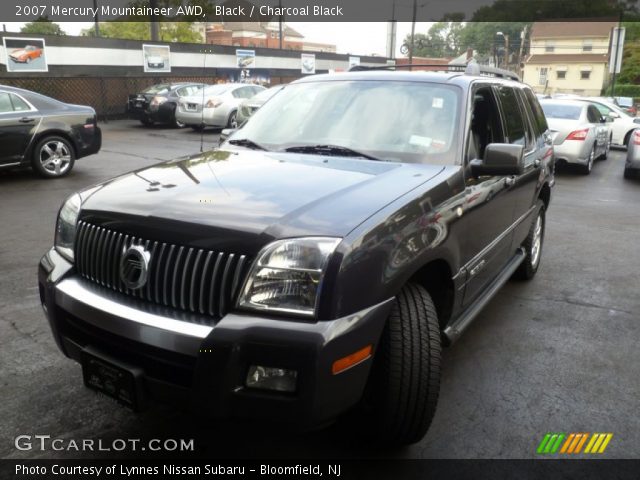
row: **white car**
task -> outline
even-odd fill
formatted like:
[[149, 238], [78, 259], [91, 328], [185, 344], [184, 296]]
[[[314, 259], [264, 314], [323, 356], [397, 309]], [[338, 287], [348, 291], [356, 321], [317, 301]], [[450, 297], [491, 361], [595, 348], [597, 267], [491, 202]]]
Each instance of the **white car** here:
[[147, 64], [149, 68], [164, 68], [165, 64], [165, 60], [163, 57], [159, 56], [148, 56], [147, 59]]
[[200, 130], [206, 127], [220, 127], [237, 128], [237, 112], [239, 104], [244, 100], [248, 99], [265, 90], [263, 86], [237, 83], [229, 83], [208, 86], [196, 95], [180, 98], [176, 114], [176, 119], [196, 130]]
[[631, 116], [620, 107], [604, 99], [596, 97], [582, 97], [580, 100], [588, 101], [595, 105], [603, 116], [614, 120], [609, 124], [612, 132], [612, 144], [620, 146], [627, 146], [632, 133], [636, 128], [640, 128], [640, 118], [636, 118]]

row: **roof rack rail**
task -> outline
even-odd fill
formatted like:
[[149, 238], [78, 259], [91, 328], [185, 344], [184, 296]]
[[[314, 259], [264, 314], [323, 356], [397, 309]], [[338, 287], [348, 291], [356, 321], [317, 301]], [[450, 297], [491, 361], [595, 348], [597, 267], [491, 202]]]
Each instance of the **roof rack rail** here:
[[522, 81], [516, 73], [506, 70], [488, 66], [483, 66], [476, 63], [471, 63], [467, 65], [461, 64], [449, 64], [445, 65], [437, 64], [412, 64], [392, 65], [370, 66], [355, 65], [348, 70], [351, 71], [391, 70], [419, 67], [428, 67], [433, 69], [433, 71], [457, 72], [472, 75], [486, 76], [504, 78], [517, 81]]

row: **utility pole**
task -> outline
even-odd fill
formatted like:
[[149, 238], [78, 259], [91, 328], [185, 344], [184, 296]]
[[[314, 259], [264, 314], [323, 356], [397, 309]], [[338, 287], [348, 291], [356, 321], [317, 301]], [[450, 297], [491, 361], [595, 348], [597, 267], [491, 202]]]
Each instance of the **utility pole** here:
[[526, 39], [528, 29], [528, 25], [525, 25], [521, 33], [520, 38], [520, 45], [518, 59], [518, 73], [522, 78], [523, 74], [523, 70], [521, 66], [523, 62], [524, 46]]
[[[283, 15], [279, 15], [279, 49], [282, 50], [283, 48]], [[283, 1], [279, 0], [279, 11], [282, 12], [282, 2]]]
[[620, 14], [619, 19], [618, 26], [617, 30], [614, 29], [615, 34], [616, 32], [617, 37], [615, 41], [615, 51], [612, 57], [613, 61], [613, 69], [612, 82], [611, 97], [615, 97], [616, 72], [617, 68], [617, 63], [618, 57], [620, 53], [619, 50], [621, 47], [620, 42], [621, 44], [622, 22], [622, 10], [620, 10]]
[[[413, 57], [415, 41], [414, 40], [417, 11], [417, 0], [413, 0], [412, 22], [410, 42], [409, 55], [409, 64], [411, 65], [413, 62]], [[412, 70], [412, 68], [410, 65], [409, 69]]]
[[99, 23], [98, 14], [98, 9], [97, 0], [93, 0], [93, 5], [96, 13], [94, 19], [94, 23], [95, 37], [100, 37]]

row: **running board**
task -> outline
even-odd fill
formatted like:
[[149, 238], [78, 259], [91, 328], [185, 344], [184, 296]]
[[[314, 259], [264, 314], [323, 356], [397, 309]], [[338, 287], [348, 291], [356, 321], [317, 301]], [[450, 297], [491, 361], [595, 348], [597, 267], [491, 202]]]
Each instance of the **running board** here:
[[523, 248], [519, 248], [514, 256], [509, 262], [505, 268], [489, 285], [484, 294], [475, 300], [461, 315], [455, 322], [444, 330], [445, 337], [452, 343], [457, 340], [480, 312], [494, 296], [499, 290], [510, 278], [524, 260], [526, 258], [526, 254]]

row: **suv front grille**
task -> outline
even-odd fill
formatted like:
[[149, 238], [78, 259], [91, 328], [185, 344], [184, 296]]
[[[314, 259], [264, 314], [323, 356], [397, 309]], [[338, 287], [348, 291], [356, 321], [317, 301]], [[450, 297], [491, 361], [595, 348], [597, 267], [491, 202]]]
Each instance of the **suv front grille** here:
[[[77, 230], [75, 248], [75, 261], [77, 270], [81, 276], [93, 282], [129, 296], [162, 305], [219, 318], [225, 315], [228, 309], [233, 303], [250, 265], [248, 258], [244, 255], [206, 250], [143, 239], [87, 223], [79, 220]], [[141, 288], [133, 290], [126, 287], [120, 277], [120, 265], [122, 253], [132, 245], [140, 245], [150, 252], [147, 281]]]

